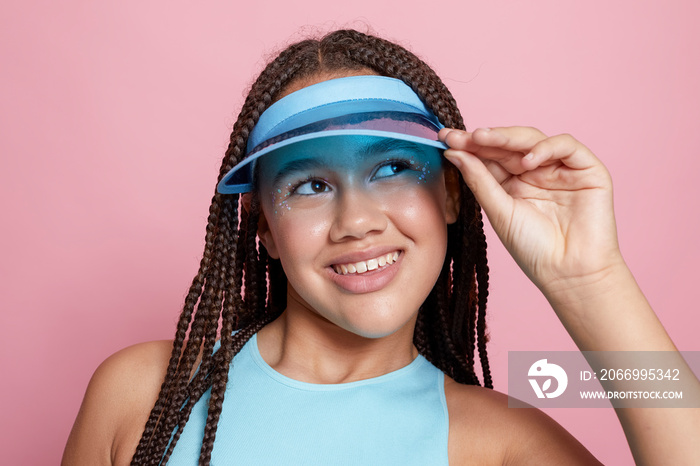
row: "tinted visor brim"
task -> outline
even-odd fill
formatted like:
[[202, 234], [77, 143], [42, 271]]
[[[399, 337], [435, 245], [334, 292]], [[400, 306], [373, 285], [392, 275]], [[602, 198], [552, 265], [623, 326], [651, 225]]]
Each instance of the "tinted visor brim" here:
[[436, 126], [432, 121], [419, 114], [402, 112], [369, 112], [351, 114], [319, 121], [276, 136], [263, 142], [251, 150], [246, 158], [227, 173], [216, 188], [223, 194], [248, 192], [254, 189], [253, 178], [256, 160], [265, 155], [282, 148], [320, 138], [357, 137], [375, 137], [405, 141], [444, 150], [449, 147], [437, 139], [437, 135], [441, 127]]

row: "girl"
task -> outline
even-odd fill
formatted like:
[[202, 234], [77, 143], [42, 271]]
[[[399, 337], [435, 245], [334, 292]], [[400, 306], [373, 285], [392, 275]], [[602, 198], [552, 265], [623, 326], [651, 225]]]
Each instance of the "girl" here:
[[[596, 459], [561, 427], [537, 409], [508, 409], [506, 396], [493, 391], [486, 348], [485, 311], [488, 293], [488, 271], [481, 208], [523, 271], [540, 288], [581, 350], [641, 350], [676, 351], [620, 256], [613, 217], [611, 180], [605, 168], [588, 149], [568, 135], [548, 137], [533, 128], [492, 128], [467, 133], [453, 97], [431, 69], [411, 53], [390, 42], [354, 31], [336, 31], [320, 39], [295, 43], [273, 60], [254, 83], [233, 130], [210, 211], [204, 255], [183, 308], [174, 342], [153, 342], [124, 349], [101, 364], [91, 381], [64, 454], [64, 464], [499, 464], [506, 463], [597, 464]], [[621, 409], [617, 411], [636, 459], [643, 463], [681, 464], [700, 461], [697, 450], [682, 439], [700, 431], [697, 413], [690, 410]], [[473, 367], [477, 355], [482, 369], [481, 383]]]

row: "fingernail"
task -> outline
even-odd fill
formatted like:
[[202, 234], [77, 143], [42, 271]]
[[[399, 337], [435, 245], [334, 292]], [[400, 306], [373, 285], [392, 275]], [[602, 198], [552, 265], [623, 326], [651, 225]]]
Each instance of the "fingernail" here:
[[530, 160], [534, 159], [534, 153], [531, 152], [527, 154], [524, 158], [526, 160]]

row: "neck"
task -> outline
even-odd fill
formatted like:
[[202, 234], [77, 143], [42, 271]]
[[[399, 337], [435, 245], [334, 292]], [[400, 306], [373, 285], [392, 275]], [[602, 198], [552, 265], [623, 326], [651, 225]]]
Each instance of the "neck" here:
[[367, 338], [348, 331], [312, 312], [296, 312], [289, 307], [280, 317], [261, 330], [258, 335], [258, 345], [261, 356], [273, 369], [290, 378], [304, 382], [322, 384], [335, 384], [352, 382], [380, 376], [409, 365], [419, 354], [412, 341], [415, 317], [402, 328], [390, 335], [379, 338]]

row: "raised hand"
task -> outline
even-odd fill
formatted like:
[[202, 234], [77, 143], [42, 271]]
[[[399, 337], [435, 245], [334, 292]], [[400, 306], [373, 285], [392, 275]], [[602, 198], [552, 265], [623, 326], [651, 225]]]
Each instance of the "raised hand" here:
[[525, 127], [478, 129], [472, 133], [457, 130], [443, 129], [439, 137], [451, 147], [445, 153], [446, 158], [455, 165], [483, 208], [499, 238], [529, 278], [547, 295], [547, 290], [579, 285], [597, 279], [609, 269], [623, 264], [618, 248], [612, 198], [612, 184], [608, 171], [589, 149], [568, 134], [548, 137], [537, 129]]

